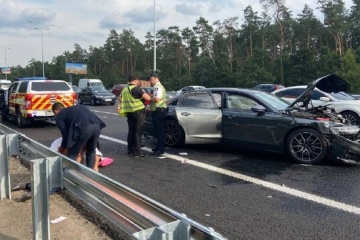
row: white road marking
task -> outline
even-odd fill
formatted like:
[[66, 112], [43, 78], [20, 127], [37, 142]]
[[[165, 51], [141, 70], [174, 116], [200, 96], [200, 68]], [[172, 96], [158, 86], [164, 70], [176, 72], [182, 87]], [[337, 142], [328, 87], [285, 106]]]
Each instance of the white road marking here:
[[[326, 198], [311, 194], [301, 191], [262, 180], [252, 177], [220, 168], [204, 163], [199, 162], [180, 156], [165, 153], [163, 156], [173, 159], [182, 163], [186, 163], [198, 167], [214, 172], [225, 175], [248, 182], [270, 189], [288, 194], [297, 197], [310, 201], [323, 205], [334, 208], [351, 213], [355, 214], [360, 215], [360, 208], [355, 206], [336, 201]], [[127, 145], [128, 142], [102, 135], [101, 134], [100, 138], [122, 144]], [[151, 152], [150, 148], [145, 147], [141, 149]]]
[[107, 112], [95, 110], [90, 110], [93, 112], [101, 113], [113, 115], [119, 116], [120, 115], [116, 112], [116, 108], [115, 111], [114, 109], [115, 113], [113, 112]]

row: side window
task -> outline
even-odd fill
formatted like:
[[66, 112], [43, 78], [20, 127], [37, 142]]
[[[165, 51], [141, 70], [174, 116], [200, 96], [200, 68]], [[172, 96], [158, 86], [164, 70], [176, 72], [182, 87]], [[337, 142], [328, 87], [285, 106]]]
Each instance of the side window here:
[[276, 93], [276, 96], [286, 98], [294, 98], [294, 99], [301, 95], [304, 91], [306, 89], [293, 88], [295, 89], [289, 89]]
[[182, 90], [182, 92], [185, 92], [190, 90], [189, 87], [184, 87]]
[[270, 85], [265, 85], [261, 87], [261, 90], [264, 91], [271, 91], [273, 87]]
[[216, 92], [216, 93], [214, 92], [212, 93], [216, 103], [218, 107], [221, 107], [222, 106], [222, 102], [221, 104], [222, 100], [222, 96], [221, 93]]
[[211, 96], [208, 92], [191, 92], [189, 93], [185, 93], [180, 101], [179, 106], [193, 107], [200, 108], [206, 108], [210, 109], [211, 108], [215, 108], [215, 105]]
[[314, 100], [320, 100], [320, 97], [325, 97], [325, 95], [320, 92], [316, 90], [314, 90], [314, 93], [313, 91], [311, 99]]
[[20, 84], [18, 92], [21, 93], [26, 93], [27, 91], [27, 87], [29, 82], [27, 81], [24, 81], [20, 82]]
[[241, 110], [246, 110], [250, 111], [252, 107], [253, 107], [259, 104], [254, 100], [248, 97], [240, 95], [230, 94], [229, 94], [226, 99], [226, 105], [228, 109]]
[[15, 93], [19, 84], [20, 83], [14, 83], [12, 87], [9, 92], [14, 93]]

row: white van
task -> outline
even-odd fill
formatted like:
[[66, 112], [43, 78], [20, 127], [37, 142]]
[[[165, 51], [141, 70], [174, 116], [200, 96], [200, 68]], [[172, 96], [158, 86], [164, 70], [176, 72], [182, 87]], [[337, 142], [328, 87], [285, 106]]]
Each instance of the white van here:
[[78, 85], [79, 88], [82, 89], [86, 87], [99, 86], [105, 87], [104, 86], [101, 80], [99, 79], [80, 79]]

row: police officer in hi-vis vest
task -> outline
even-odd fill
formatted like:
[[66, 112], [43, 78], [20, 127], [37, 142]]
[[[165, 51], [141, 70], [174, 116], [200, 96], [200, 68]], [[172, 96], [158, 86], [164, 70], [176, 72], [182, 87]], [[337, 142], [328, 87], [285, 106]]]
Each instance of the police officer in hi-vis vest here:
[[165, 102], [166, 100], [166, 91], [159, 79], [159, 75], [153, 72], [147, 77], [151, 85], [154, 89], [152, 96], [150, 100], [150, 109], [152, 113], [152, 118], [155, 130], [156, 131], [157, 143], [156, 147], [153, 149], [153, 155], [159, 155], [164, 154], [164, 150], [165, 144], [164, 142], [165, 138], [164, 127], [165, 117], [167, 113], [167, 106]]
[[137, 77], [133, 76], [129, 76], [129, 86], [123, 89], [121, 93], [120, 115], [127, 117], [128, 127], [128, 134], [127, 138], [128, 148], [128, 155], [133, 156], [137, 158], [141, 157], [145, 157], [141, 151], [141, 143], [142, 131], [145, 118], [145, 106], [143, 100], [150, 101], [150, 96], [142, 89], [139, 86], [140, 82]]

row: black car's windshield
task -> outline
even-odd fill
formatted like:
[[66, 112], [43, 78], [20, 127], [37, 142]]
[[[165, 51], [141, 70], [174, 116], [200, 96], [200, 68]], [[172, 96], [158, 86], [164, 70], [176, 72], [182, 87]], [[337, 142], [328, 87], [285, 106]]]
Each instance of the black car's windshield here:
[[97, 93], [101, 93], [108, 92], [103, 86], [95, 86], [97, 87], [92, 87], [93, 92]]
[[260, 92], [255, 93], [256, 96], [263, 101], [267, 103], [277, 110], [280, 111], [284, 110], [288, 107], [289, 103], [286, 101], [274, 95], [270, 94], [266, 92], [262, 92], [258, 91]]

